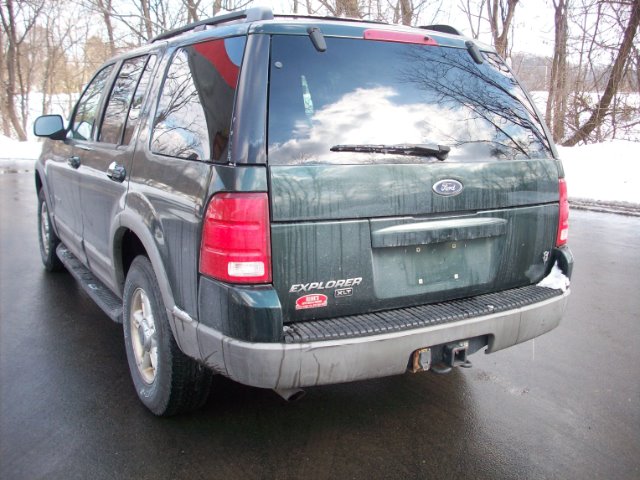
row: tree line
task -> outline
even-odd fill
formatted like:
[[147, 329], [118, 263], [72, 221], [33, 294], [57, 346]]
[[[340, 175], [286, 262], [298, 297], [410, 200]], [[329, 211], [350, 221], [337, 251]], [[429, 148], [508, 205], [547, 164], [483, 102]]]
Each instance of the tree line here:
[[[436, 0], [290, 0], [281, 13], [307, 15], [349, 17], [409, 25], [437, 24], [449, 8], [454, 8], [467, 23], [461, 26], [464, 32], [474, 38], [488, 38], [501, 56], [508, 59], [517, 76], [531, 89], [547, 92], [546, 107], [542, 113], [556, 142], [568, 145], [600, 141], [611, 138], [640, 139], [640, 50], [636, 39], [640, 20], [640, 0], [546, 0], [550, 6], [549, 25], [553, 27], [553, 56], [547, 57], [519, 54], [514, 47], [520, 4], [535, 0], [458, 0], [454, 3]], [[251, 7], [252, 0], [129, 0], [3, 0], [0, 6], [0, 50], [2, 54], [0, 65], [0, 129], [4, 135], [26, 141], [29, 122], [36, 115], [53, 111], [68, 114], [81, 89], [99, 65], [115, 54], [146, 43], [156, 35], [179, 26], [213, 16], [222, 11], [231, 11]]]

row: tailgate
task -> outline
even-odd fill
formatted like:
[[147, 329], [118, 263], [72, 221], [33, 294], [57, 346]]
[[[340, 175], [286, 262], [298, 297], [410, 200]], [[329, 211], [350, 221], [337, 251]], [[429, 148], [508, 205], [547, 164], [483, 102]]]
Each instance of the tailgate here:
[[326, 37], [327, 50], [319, 52], [307, 35], [273, 35], [271, 40], [267, 143], [271, 208], [273, 283], [279, 295], [286, 322], [362, 313], [441, 301], [526, 285], [541, 280], [548, 266], [558, 224], [559, 164], [535, 109], [504, 62], [495, 53], [483, 51], [478, 63], [462, 40], [421, 42], [403, 32], [353, 31], [353, 38]]
[[[353, 314], [441, 301], [526, 285], [539, 281], [547, 271], [549, 254], [554, 245], [558, 218], [558, 174], [556, 161], [551, 159], [521, 161], [447, 164], [339, 165], [271, 166], [270, 175], [273, 281], [281, 301], [286, 322]], [[463, 189], [453, 197], [436, 193], [433, 187], [442, 180], [459, 182]]]

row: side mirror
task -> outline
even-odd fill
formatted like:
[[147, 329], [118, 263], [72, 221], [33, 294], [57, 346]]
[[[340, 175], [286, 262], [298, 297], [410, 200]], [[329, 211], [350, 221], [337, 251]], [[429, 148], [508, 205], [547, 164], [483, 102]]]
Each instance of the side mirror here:
[[34, 123], [33, 129], [35, 136], [50, 138], [54, 140], [62, 140], [66, 138], [66, 130], [64, 126], [63, 120], [60, 115], [45, 115], [37, 118]]

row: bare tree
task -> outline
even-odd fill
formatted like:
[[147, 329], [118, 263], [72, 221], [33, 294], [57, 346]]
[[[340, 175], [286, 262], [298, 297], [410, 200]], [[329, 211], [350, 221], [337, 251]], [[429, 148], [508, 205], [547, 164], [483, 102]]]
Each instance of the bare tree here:
[[[400, 23], [404, 25], [416, 25], [422, 13], [430, 9], [431, 19], [431, 24], [440, 12], [442, 7], [442, 0], [437, 1], [421, 0], [423, 1], [403, 0], [397, 0], [393, 9], [393, 16], [391, 19], [387, 14], [378, 15], [378, 20], [390, 21], [393, 23]], [[383, 11], [380, 7], [383, 2], [377, 1], [378, 8], [378, 12]]]
[[114, 12], [113, 11], [112, 0], [94, 0], [96, 7], [103, 19], [107, 33], [111, 55], [115, 55], [115, 46], [114, 33], [113, 26], [111, 20]]
[[396, 18], [394, 18], [394, 23], [401, 23], [404, 25], [412, 25], [414, 16], [414, 6], [412, 1], [408, 0], [398, 0], [396, 7]]
[[493, 43], [496, 50], [503, 58], [510, 57], [509, 32], [514, 15], [516, 6], [519, 0], [486, 0], [487, 13], [493, 39]]
[[199, 8], [200, 6], [201, 0], [183, 0], [183, 3], [186, 8], [187, 12], [187, 23], [195, 22], [200, 20]]
[[[6, 53], [3, 52], [3, 68], [6, 68], [4, 105], [3, 110], [18, 138], [23, 141], [27, 139], [25, 128], [28, 96], [31, 86], [22, 68], [23, 58], [23, 47], [28, 34], [36, 24], [37, 19], [44, 6], [44, 0], [39, 3], [22, 1], [6, 0], [0, 5], [0, 18], [3, 28], [6, 33]], [[20, 103], [21, 116], [16, 110], [16, 102]], [[18, 30], [19, 23], [22, 28]]]
[[561, 141], [564, 136], [564, 126], [567, 104], [567, 50], [568, 28], [568, 10], [569, 6], [567, 0], [553, 0], [554, 12], [555, 37], [554, 50], [545, 116], [546, 122], [551, 128], [553, 137], [555, 141]]
[[475, 40], [479, 38], [483, 17], [483, 13], [486, 0], [480, 0], [479, 4], [477, 4], [477, 8], [473, 8], [476, 4], [472, 4], [472, 0], [460, 0], [459, 7], [458, 7], [465, 15], [468, 21], [472, 36]]
[[[6, 64], [3, 60], [0, 64], [0, 84], [4, 88], [0, 88], [0, 121], [3, 134], [8, 137], [11, 136], [11, 129], [10, 122], [8, 121], [7, 106], [7, 96], [6, 89], [7, 85], [6, 70]], [[5, 32], [4, 30], [0, 32], [0, 51], [5, 59], [6, 58], [5, 41]]]
[[573, 146], [582, 141], [584, 142], [588, 140], [589, 136], [595, 129], [600, 127], [609, 111], [612, 102], [615, 97], [622, 80], [626, 65], [629, 60], [640, 21], [640, 1], [634, 0], [626, 6], [630, 6], [629, 19], [624, 31], [621, 44], [611, 67], [607, 83], [601, 98], [594, 108], [590, 116], [562, 145]]
[[360, 18], [364, 18], [358, 0], [335, 0], [331, 1], [327, 0], [319, 0], [320, 4], [329, 11], [330, 15], [337, 17], [346, 16], [344, 17]]

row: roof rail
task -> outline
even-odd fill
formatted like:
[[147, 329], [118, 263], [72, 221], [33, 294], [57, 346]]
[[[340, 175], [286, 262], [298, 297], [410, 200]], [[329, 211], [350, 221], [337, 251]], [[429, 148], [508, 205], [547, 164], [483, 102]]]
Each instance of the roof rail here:
[[443, 24], [435, 24], [433, 25], [421, 26], [418, 28], [425, 29], [455, 35], [462, 36], [461, 32], [455, 28], [449, 25]]
[[150, 43], [166, 39], [191, 31], [204, 30], [207, 26], [211, 26], [234, 21], [242, 20], [247, 23], [262, 20], [270, 20], [274, 18], [271, 8], [267, 7], [254, 7], [244, 10], [235, 11], [225, 14], [219, 15], [206, 19], [195, 22], [189, 24], [163, 33], [153, 38]]
[[369, 23], [380, 24], [393, 25], [386, 22], [364, 19], [349, 17], [325, 16], [314, 15], [292, 14], [275, 14], [275, 17], [280, 18], [285, 18], [317, 20], [322, 20], [341, 21], [346, 22]]

